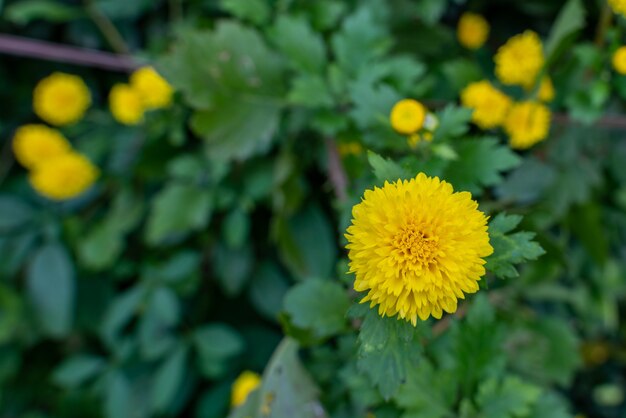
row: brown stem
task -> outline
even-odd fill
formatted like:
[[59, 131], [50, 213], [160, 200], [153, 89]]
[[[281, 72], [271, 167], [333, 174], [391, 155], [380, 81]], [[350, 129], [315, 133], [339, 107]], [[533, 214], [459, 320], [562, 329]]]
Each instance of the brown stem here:
[[38, 40], [35, 40], [9, 35], [0, 34], [0, 53], [4, 53], [17, 56], [48, 60], [93, 67], [124, 72], [128, 72], [136, 69], [138, 65], [131, 56], [119, 55], [99, 51], [66, 46]]
[[325, 143], [327, 152], [328, 164], [328, 176], [334, 188], [337, 199], [341, 202], [345, 202], [347, 199], [347, 193], [348, 181], [338, 150], [335, 140], [331, 138], [326, 138]]
[[596, 46], [601, 48], [604, 45], [606, 32], [611, 25], [613, 13], [610, 7], [607, 2], [604, 2], [604, 5], [602, 9], [601, 14], [596, 31], [595, 38], [594, 42]]

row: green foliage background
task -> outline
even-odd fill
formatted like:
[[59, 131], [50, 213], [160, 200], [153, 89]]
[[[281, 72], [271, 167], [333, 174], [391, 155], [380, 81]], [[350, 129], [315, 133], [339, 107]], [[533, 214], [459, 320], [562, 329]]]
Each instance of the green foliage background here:
[[[145, 124], [134, 129], [116, 124], [105, 107], [109, 88], [128, 75], [0, 54], [0, 418], [93, 417], [303, 417], [506, 418], [626, 417], [625, 273], [626, 227], [626, 122], [620, 118], [626, 97], [626, 77], [611, 72], [610, 53], [623, 42], [624, 18], [605, 22], [606, 4], [594, 1], [414, 0], [136, 0], [0, 0], [0, 32], [103, 50], [120, 47], [98, 29], [103, 20], [112, 22], [138, 60], [153, 63], [179, 92], [173, 108], [149, 114]], [[421, 170], [471, 192], [490, 216], [490, 236], [496, 253], [488, 259], [489, 274], [480, 293], [469, 297], [457, 314], [416, 326], [383, 317], [357, 302], [348, 271], [343, 233], [364, 189], [387, 180], [412, 177]], [[21, 124], [32, 122], [31, 95], [36, 82], [56, 69], [81, 75], [90, 87], [96, 104], [83, 122], [64, 131], [75, 147], [95, 161], [104, 174], [99, 184], [85, 195], [69, 202], [53, 203], [36, 195], [11, 155], [11, 133]], [[548, 68], [557, 89], [551, 134], [546, 142], [522, 154], [511, 151], [499, 133], [484, 133], [469, 124], [471, 112], [456, 105], [459, 91], [470, 81], [492, 77], [492, 54], [507, 38], [530, 27], [545, 40]], [[405, 96], [420, 99], [440, 118], [433, 142], [413, 150], [387, 123], [391, 105]], [[483, 13], [493, 26], [488, 45], [473, 54], [456, 43], [455, 23], [465, 9]], [[262, 385], [241, 408], [230, 411], [230, 385], [242, 370], [265, 371]], [[355, 141], [369, 151], [356, 155], [338, 155], [336, 146]]]

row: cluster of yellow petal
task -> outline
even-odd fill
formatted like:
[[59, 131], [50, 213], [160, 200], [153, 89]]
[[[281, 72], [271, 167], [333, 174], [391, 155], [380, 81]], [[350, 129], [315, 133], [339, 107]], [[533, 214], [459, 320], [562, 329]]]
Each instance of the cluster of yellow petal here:
[[623, 75], [626, 75], [626, 46], [621, 46], [613, 53], [612, 60], [612, 65], [616, 72]]
[[502, 124], [512, 103], [511, 99], [505, 94], [496, 88], [487, 79], [482, 81], [471, 83], [461, 92], [461, 102], [463, 106], [473, 109], [472, 117], [472, 121], [477, 125], [483, 129], [489, 129], [494, 128]]
[[356, 276], [354, 287], [358, 292], [368, 292], [361, 302], [369, 301], [372, 307], [377, 305], [380, 315], [395, 316], [410, 321], [415, 325], [418, 317], [424, 321], [430, 316], [440, 319], [443, 311], [451, 313], [456, 311], [458, 299], [463, 299], [465, 293], [474, 293], [479, 289], [478, 282], [485, 273], [484, 258], [493, 252], [487, 230], [487, 218], [479, 209], [469, 192], [455, 192], [449, 183], [420, 173], [417, 177], [408, 181], [386, 182], [383, 187], [365, 191], [363, 201], [354, 207], [352, 225], [347, 229], [350, 269]]
[[142, 67], [131, 74], [129, 84], [117, 83], [112, 89], [109, 95], [109, 106], [114, 119], [125, 125], [136, 125], [142, 123], [144, 118], [145, 111], [168, 107], [171, 104], [174, 91], [170, 84], [156, 72], [155, 68], [149, 67]]
[[81, 120], [91, 103], [91, 96], [88, 88], [80, 77], [64, 73], [56, 72], [40, 81], [35, 88], [33, 94], [33, 108], [35, 113], [43, 120], [53, 125], [60, 126], [69, 125]]
[[390, 116], [391, 127], [399, 133], [407, 135], [413, 134], [422, 128], [426, 117], [426, 109], [423, 104], [413, 99], [404, 99], [397, 102], [393, 107]]
[[541, 40], [535, 32], [531, 31], [525, 31], [524, 33], [516, 35], [511, 38], [502, 46], [498, 50], [494, 58], [496, 66], [495, 71], [496, 76], [503, 84], [510, 85], [519, 85], [529, 88], [533, 86], [545, 62]]
[[466, 12], [461, 17], [458, 23], [457, 30], [457, 37], [460, 44], [467, 48], [472, 50], [480, 48], [486, 41], [488, 37], [490, 29], [488, 22], [480, 15], [474, 13]]
[[543, 140], [547, 137], [550, 125], [551, 113], [549, 109], [544, 105], [540, 103], [531, 101], [525, 101], [514, 104], [511, 108], [504, 123], [504, 128], [510, 139], [509, 143], [512, 148], [519, 149], [526, 149]]
[[610, 6], [616, 14], [617, 13], [626, 16], [626, 0], [608, 0], [608, 2]]
[[236, 407], [242, 405], [246, 400], [249, 394], [259, 386], [261, 382], [261, 377], [256, 373], [249, 371], [243, 371], [234, 382], [232, 386], [231, 397], [231, 406]]
[[48, 160], [67, 153], [71, 151], [71, 145], [63, 135], [57, 130], [41, 124], [29, 124], [18, 128], [13, 139], [13, 150], [16, 158], [22, 166], [32, 169]]
[[545, 103], [551, 102], [554, 98], [555, 94], [555, 90], [552, 81], [549, 76], [544, 76], [541, 81], [537, 94], [537, 98], [541, 101]]
[[342, 142], [337, 145], [338, 151], [341, 156], [354, 155], [358, 155], [363, 152], [363, 148], [361, 144], [357, 141], [351, 141], [349, 142]]
[[30, 172], [29, 177], [31, 184], [35, 190], [44, 196], [54, 200], [60, 200], [69, 199], [78, 196], [91, 187], [98, 177], [99, 173], [98, 169], [84, 156], [75, 152], [69, 152], [38, 165]]

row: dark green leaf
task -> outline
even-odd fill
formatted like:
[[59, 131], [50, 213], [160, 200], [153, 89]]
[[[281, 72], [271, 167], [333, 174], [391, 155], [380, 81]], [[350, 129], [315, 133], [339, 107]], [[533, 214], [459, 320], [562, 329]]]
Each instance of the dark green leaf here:
[[371, 151], [368, 151], [368, 159], [369, 163], [373, 169], [376, 177], [380, 182], [388, 181], [393, 182], [400, 179], [405, 179], [409, 177], [407, 172], [398, 164], [390, 159], [386, 159]]
[[572, 34], [584, 28], [585, 24], [585, 18], [586, 12], [581, 0], [569, 0], [562, 8], [555, 22], [552, 27], [550, 34], [546, 42], [545, 51], [549, 61], [556, 59], [554, 55], [565, 40]]
[[3, 232], [18, 228], [26, 224], [32, 220], [34, 214], [32, 208], [20, 199], [14, 196], [8, 195], [0, 195], [0, 232]]
[[459, 137], [465, 134], [469, 129], [469, 123], [471, 119], [472, 109], [457, 106], [450, 104], [441, 111], [436, 113], [439, 120], [439, 125], [434, 134], [434, 140], [435, 142], [451, 138]]
[[4, 12], [3, 16], [6, 20], [19, 25], [25, 25], [35, 20], [43, 20], [56, 23], [64, 23], [81, 17], [83, 14], [79, 8], [67, 5], [54, 0], [22, 0], [8, 6]]
[[151, 392], [151, 402], [152, 410], [156, 413], [164, 412], [170, 407], [174, 399], [182, 384], [185, 374], [187, 355], [187, 351], [186, 347], [182, 346], [175, 350], [170, 355], [157, 370]]
[[325, 45], [322, 37], [313, 30], [310, 25], [304, 18], [285, 15], [280, 15], [271, 31], [271, 39], [285, 55], [289, 60], [291, 66], [300, 71], [307, 73], [320, 73], [326, 64], [326, 54]]
[[287, 97], [288, 101], [296, 105], [314, 108], [326, 108], [332, 106], [334, 102], [334, 100], [324, 79], [318, 75], [307, 75], [309, 74], [295, 77], [290, 91]]
[[89, 355], [77, 355], [67, 359], [55, 369], [52, 378], [53, 382], [58, 385], [67, 388], [75, 388], [84, 384], [86, 380], [90, 379], [103, 370], [106, 365], [105, 361], [100, 357]]
[[272, 320], [277, 320], [279, 313], [282, 309], [284, 297], [289, 288], [289, 281], [279, 269], [277, 266], [269, 262], [266, 262], [261, 265], [253, 276], [250, 284], [249, 293], [249, 299], [259, 313]]
[[199, 356], [200, 366], [200, 371], [207, 377], [214, 378], [222, 376], [228, 369], [230, 361], [244, 350], [244, 341], [236, 330], [227, 325], [218, 323], [204, 326], [196, 330], [193, 335], [193, 341]]
[[523, 416], [527, 416], [538, 399], [541, 393], [540, 388], [525, 382], [516, 377], [510, 376], [501, 380], [493, 378], [484, 382], [478, 389], [477, 402], [481, 411], [481, 417], [488, 418], [511, 418]]
[[270, 8], [265, 0], [221, 0], [221, 6], [228, 12], [242, 20], [246, 20], [258, 25], [266, 23], [270, 16]]

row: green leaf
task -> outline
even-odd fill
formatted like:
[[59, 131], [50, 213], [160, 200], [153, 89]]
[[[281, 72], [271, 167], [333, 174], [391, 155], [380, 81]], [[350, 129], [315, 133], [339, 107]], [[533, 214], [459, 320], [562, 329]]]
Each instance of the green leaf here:
[[374, 386], [378, 388], [382, 396], [387, 400], [396, 394], [401, 385], [406, 382], [409, 370], [415, 367], [421, 361], [422, 353], [421, 345], [419, 341], [422, 331], [409, 322], [390, 317], [381, 317], [375, 309], [370, 309], [366, 315], [361, 326], [358, 339], [359, 344], [358, 351], [357, 366], [360, 371], [368, 376]]
[[32, 221], [34, 214], [33, 209], [27, 204], [17, 197], [9, 195], [0, 195], [0, 232], [10, 231], [21, 227]]
[[324, 79], [318, 75], [301, 75], [294, 79], [290, 92], [288, 93], [287, 100], [291, 103], [312, 108], [326, 108], [330, 107], [334, 104], [334, 100]]
[[212, 192], [195, 186], [176, 183], [169, 183], [154, 197], [146, 228], [146, 242], [151, 245], [158, 245], [170, 240], [180, 239], [188, 233], [205, 227], [210, 219], [212, 207]]
[[270, 10], [269, 6], [265, 0], [222, 0], [221, 3], [222, 8], [238, 18], [245, 21], [249, 21], [257, 25], [265, 24], [269, 20], [270, 14]]
[[569, 0], [562, 8], [553, 25], [546, 43], [545, 52], [549, 62], [555, 60], [557, 52], [570, 35], [584, 28], [586, 12], [581, 0]]
[[321, 73], [326, 64], [326, 55], [325, 44], [321, 35], [315, 32], [304, 18], [295, 16], [281, 15], [278, 18], [274, 26], [270, 31], [270, 36], [272, 40], [288, 59], [291, 66], [297, 70], [305, 73], [316, 74]]
[[244, 341], [237, 331], [225, 324], [214, 323], [198, 328], [193, 334], [193, 342], [198, 353], [200, 370], [206, 377], [212, 378], [216, 378], [225, 374], [230, 366], [232, 359], [242, 353], [244, 349]]
[[486, 418], [513, 418], [528, 415], [541, 394], [541, 389], [531, 384], [524, 382], [517, 377], [507, 376], [501, 380], [493, 378], [486, 381], [478, 388], [477, 402], [481, 412], [480, 416]]
[[251, 243], [247, 242], [245, 245], [237, 249], [232, 249], [220, 243], [215, 246], [213, 257], [213, 264], [215, 275], [221, 287], [228, 296], [235, 296], [241, 293], [241, 292], [250, 278], [254, 262], [254, 252]]
[[240, 208], [236, 208], [227, 215], [222, 225], [222, 233], [225, 242], [231, 249], [239, 249], [245, 244], [249, 237], [250, 229], [250, 218], [245, 211]]
[[68, 358], [53, 371], [52, 380], [57, 385], [67, 388], [76, 388], [84, 384], [88, 380], [92, 378], [102, 371], [106, 365], [105, 361], [100, 357], [89, 355], [83, 355], [82, 354]]
[[77, 249], [79, 259], [82, 265], [93, 270], [101, 270], [111, 266], [117, 259], [121, 253], [124, 245], [123, 236], [115, 226], [107, 222], [103, 222], [96, 225], [87, 232]]
[[528, 418], [573, 418], [573, 415], [568, 412], [568, 408], [566, 402], [552, 392], [548, 392], [543, 394], [538, 400]]
[[38, 321], [45, 332], [49, 335], [55, 337], [65, 336], [71, 330], [75, 300], [75, 278], [74, 267], [66, 249], [59, 243], [51, 243], [42, 247], [35, 254], [28, 270], [27, 281], [27, 291]]
[[165, 362], [157, 369], [153, 384], [151, 391], [151, 406], [154, 413], [166, 412], [173, 402], [177, 394], [180, 389], [184, 379], [187, 359], [187, 348], [182, 346], [172, 352]]
[[[284, 66], [280, 57], [269, 49], [258, 32], [231, 21], [220, 21], [215, 31], [187, 31], [183, 33], [172, 51], [161, 63], [161, 69], [175, 88], [183, 93], [188, 104], [197, 111], [191, 119], [191, 126], [195, 133], [204, 138], [207, 152], [210, 157], [223, 160], [243, 159], [268, 150], [278, 126], [285, 88]], [[203, 61], [208, 65], [197, 65]]]
[[337, 283], [320, 279], [310, 279], [293, 287], [285, 296], [284, 305], [285, 310], [291, 316], [291, 320], [297, 327], [312, 329], [318, 337], [323, 338], [335, 335], [342, 331], [346, 326], [346, 314], [350, 304], [350, 300], [345, 289]]
[[455, 189], [469, 191], [475, 195], [480, 195], [483, 188], [496, 185], [503, 181], [501, 173], [505, 172], [519, 165], [521, 160], [508, 146], [499, 144], [497, 138], [482, 138], [480, 139], [467, 139], [460, 142], [457, 147], [458, 159], [449, 164], [444, 175], [445, 179], [451, 183]]
[[44, 20], [55, 23], [62, 23], [74, 20], [83, 16], [81, 9], [58, 2], [54, 0], [21, 0], [8, 6], [4, 12], [4, 17], [6, 20], [19, 25], [25, 25], [35, 20]]
[[269, 416], [273, 418], [317, 418], [327, 416], [318, 398], [319, 391], [298, 357], [298, 344], [290, 338], [285, 338], [276, 349], [264, 373], [261, 387], [249, 395], [245, 404], [233, 410], [228, 418], [261, 418]]
[[535, 202], [540, 198], [555, 180], [556, 173], [554, 167], [531, 156], [524, 158], [523, 162], [513, 171], [507, 176], [506, 180], [497, 187], [496, 193], [500, 199], [509, 202], [524, 203], [526, 204]]
[[401, 95], [390, 86], [383, 83], [376, 83], [375, 79], [372, 79], [373, 74], [366, 74], [348, 85], [350, 98], [354, 105], [353, 109], [349, 113], [351, 117], [360, 128], [364, 129], [375, 126], [377, 127], [384, 126], [391, 130], [388, 120], [392, 108], [395, 103], [401, 99]]
[[284, 296], [289, 289], [289, 281], [275, 264], [265, 261], [258, 269], [253, 276], [250, 284], [248, 293], [250, 301], [259, 313], [269, 319], [276, 321], [282, 309]]
[[439, 120], [439, 125], [435, 131], [433, 141], [436, 142], [447, 139], [459, 137], [465, 134], [469, 129], [469, 123], [471, 119], [472, 109], [457, 106], [450, 104], [441, 111], [437, 112], [437, 116]]
[[403, 417], [440, 418], [446, 418], [451, 416], [452, 408], [456, 398], [456, 390], [455, 377], [453, 371], [442, 369], [437, 369], [424, 357], [417, 365], [407, 371], [408, 376], [406, 384], [402, 385], [394, 398], [396, 402], [399, 406], [407, 411]]
[[533, 241], [535, 234], [528, 232], [519, 232], [511, 233], [521, 221], [522, 217], [517, 215], [507, 215], [500, 212], [489, 224], [489, 229], [490, 243], [494, 249], [494, 253], [486, 259], [486, 269], [502, 279], [517, 277], [519, 274], [513, 265], [529, 260], [535, 260], [545, 252], [539, 244]]
[[449, 84], [449, 88], [456, 93], [455, 94], [472, 82], [481, 80], [483, 77], [482, 71], [475, 61], [464, 58], [458, 58], [445, 62], [442, 67], [442, 70]]
[[136, 286], [117, 296], [107, 309], [101, 324], [100, 332], [104, 341], [111, 347], [117, 347], [120, 341], [123, 328], [130, 322], [137, 312], [140, 304], [144, 299], [146, 292], [144, 287], [140, 285]]
[[104, 411], [107, 418], [127, 418], [131, 416], [132, 404], [132, 388], [126, 377], [119, 371], [115, 371], [110, 375], [108, 376], [104, 402]]
[[371, 151], [368, 151], [368, 159], [369, 163], [373, 169], [375, 177], [381, 182], [388, 181], [393, 182], [399, 179], [405, 179], [409, 177], [407, 171], [398, 164], [390, 159], [386, 159]]

